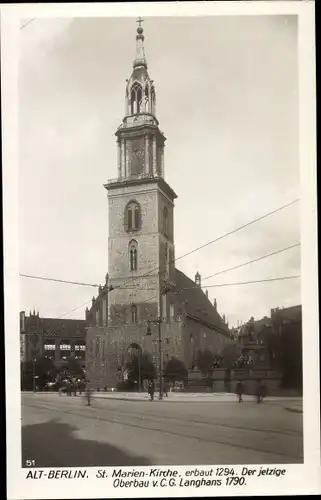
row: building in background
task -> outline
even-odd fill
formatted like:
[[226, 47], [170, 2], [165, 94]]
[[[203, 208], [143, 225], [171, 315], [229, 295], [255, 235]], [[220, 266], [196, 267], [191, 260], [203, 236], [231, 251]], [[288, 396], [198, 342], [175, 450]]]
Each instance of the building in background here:
[[230, 340], [229, 329], [201, 287], [201, 276], [197, 272], [194, 282], [175, 267], [174, 204], [177, 195], [165, 180], [164, 157], [165, 137], [156, 118], [156, 92], [154, 82], [149, 76], [144, 50], [143, 28], [139, 25], [136, 37], [136, 55], [131, 76], [126, 82], [125, 101], [126, 115], [116, 132], [118, 153], [118, 175], [104, 186], [108, 192], [109, 224], [108, 272], [104, 286], [100, 287], [98, 297], [93, 298], [91, 308], [86, 310], [87, 332], [87, 344], [86, 365], [87, 374], [94, 387], [115, 386], [118, 372], [130, 357], [133, 350], [149, 356], [158, 365], [158, 324], [151, 324], [151, 336], [146, 337], [146, 323], [161, 318], [162, 349], [164, 362], [174, 357], [181, 359], [188, 368], [192, 367], [199, 349], [209, 349], [218, 354]]
[[57, 367], [67, 362], [68, 358], [72, 358], [84, 363], [85, 359], [86, 339], [85, 320], [64, 319], [50, 318], [42, 318], [34, 311], [27, 316], [23, 310], [20, 314], [20, 330], [21, 362], [29, 362], [35, 359], [46, 358], [52, 360]]
[[253, 367], [273, 369], [279, 371], [282, 377], [282, 385], [289, 388], [302, 389], [302, 306], [298, 305], [292, 307], [271, 309], [271, 316], [257, 321], [252, 318], [244, 325], [240, 327], [238, 334], [238, 339], [242, 349], [242, 352], [245, 358], [252, 357]]

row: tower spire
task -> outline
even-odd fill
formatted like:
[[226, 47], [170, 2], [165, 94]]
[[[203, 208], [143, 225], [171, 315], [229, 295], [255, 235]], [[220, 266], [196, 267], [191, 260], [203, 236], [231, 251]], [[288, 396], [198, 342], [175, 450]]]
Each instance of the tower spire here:
[[144, 66], [147, 70], [147, 62], [145, 57], [144, 46], [144, 39], [142, 23], [145, 20], [140, 17], [139, 17], [136, 22], [138, 23], [136, 39], [136, 54], [133, 66], [135, 68], [139, 66]]

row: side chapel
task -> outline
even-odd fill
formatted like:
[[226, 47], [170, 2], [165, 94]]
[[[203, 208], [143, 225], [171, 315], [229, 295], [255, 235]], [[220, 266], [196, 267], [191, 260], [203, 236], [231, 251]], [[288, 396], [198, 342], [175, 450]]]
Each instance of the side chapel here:
[[[86, 338], [86, 360], [87, 376], [95, 388], [116, 387], [119, 375], [132, 355], [138, 352], [149, 356], [157, 367], [159, 362], [157, 324], [151, 326], [152, 336], [146, 336], [147, 321], [161, 318], [162, 347], [164, 364], [172, 357], [182, 359], [188, 370], [192, 367], [199, 349], [209, 349], [218, 355], [230, 340], [228, 325], [217, 312], [216, 299], [213, 305], [201, 288], [201, 276], [197, 272], [194, 282], [175, 267], [174, 225], [174, 200], [178, 197], [165, 179], [164, 158], [165, 137], [159, 126], [156, 114], [156, 94], [154, 81], [150, 78], [144, 50], [144, 37], [140, 19], [136, 36], [136, 55], [131, 76], [126, 82], [125, 105], [126, 114], [116, 132], [118, 155], [117, 178], [108, 181], [105, 187], [108, 194], [109, 223], [108, 270], [104, 285], [99, 288], [98, 296], [93, 298], [91, 308], [86, 310], [87, 333]], [[170, 291], [163, 293], [166, 286]]]

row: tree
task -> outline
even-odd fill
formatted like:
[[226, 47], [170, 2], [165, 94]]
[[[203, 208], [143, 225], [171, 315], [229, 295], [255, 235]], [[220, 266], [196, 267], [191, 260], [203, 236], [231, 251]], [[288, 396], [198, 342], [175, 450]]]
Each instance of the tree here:
[[129, 385], [134, 386], [138, 383], [140, 377], [140, 385], [143, 380], [155, 378], [156, 374], [155, 368], [150, 358], [146, 355], [136, 355], [126, 364], [126, 368], [128, 373], [128, 381]]
[[164, 371], [164, 379], [169, 381], [173, 383], [183, 381], [187, 378], [188, 374], [187, 368], [183, 362], [183, 361], [179, 360], [178, 358], [172, 357], [172, 359], [167, 362]]
[[201, 372], [202, 373], [207, 376], [211, 375], [212, 374], [216, 357], [210, 350], [205, 349], [203, 350], [199, 350], [197, 353], [196, 362], [197, 366]]
[[23, 390], [33, 390], [33, 377], [36, 376], [36, 384], [39, 389], [44, 389], [47, 382], [52, 381], [56, 378], [57, 370], [53, 362], [50, 358], [45, 357], [41, 357], [36, 359], [35, 361], [29, 361], [21, 363], [21, 386]]
[[221, 354], [222, 358], [222, 366], [227, 369], [232, 369], [236, 361], [242, 354], [241, 348], [239, 344], [236, 342], [234, 342], [229, 344], [224, 347]]
[[83, 372], [81, 363], [76, 359], [72, 357], [69, 357], [67, 360], [66, 370], [70, 377], [82, 377], [83, 379]]

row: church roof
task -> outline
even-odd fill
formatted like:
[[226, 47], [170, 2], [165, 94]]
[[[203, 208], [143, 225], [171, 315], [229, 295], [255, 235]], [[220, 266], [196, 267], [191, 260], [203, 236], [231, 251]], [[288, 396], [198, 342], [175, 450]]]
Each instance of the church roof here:
[[175, 269], [175, 276], [176, 286], [180, 291], [179, 295], [176, 295], [177, 299], [180, 303], [184, 302], [185, 310], [187, 314], [194, 319], [207, 324], [214, 329], [224, 334], [228, 335], [229, 331], [227, 326], [224, 322], [214, 306], [200, 287], [196, 286], [195, 282], [178, 269]]

